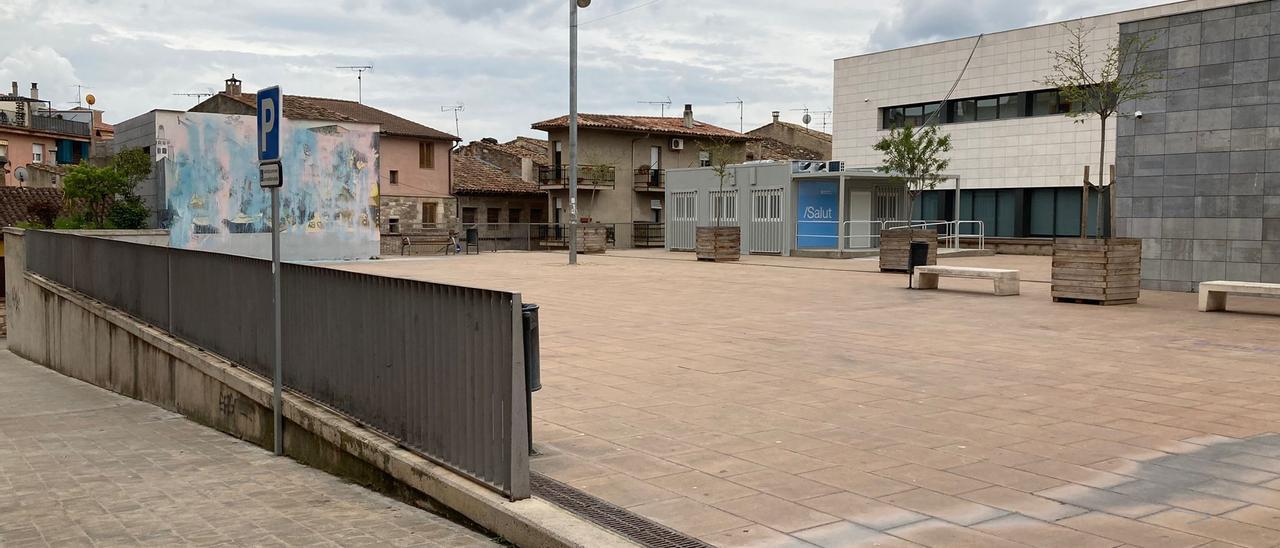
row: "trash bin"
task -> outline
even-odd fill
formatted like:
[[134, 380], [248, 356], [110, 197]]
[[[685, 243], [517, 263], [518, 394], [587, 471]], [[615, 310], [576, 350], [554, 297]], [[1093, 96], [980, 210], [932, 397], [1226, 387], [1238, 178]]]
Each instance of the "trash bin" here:
[[908, 273], [914, 273], [915, 266], [928, 266], [929, 245], [928, 241], [914, 240], [910, 244], [910, 250], [908, 264]]
[[523, 340], [524, 344], [524, 356], [527, 391], [533, 392], [541, 389], [540, 376], [540, 358], [538, 317], [539, 305], [526, 303], [522, 305]]
[[474, 227], [467, 227], [465, 231], [465, 240], [466, 244], [471, 245], [478, 245], [479, 238], [478, 237], [478, 228], [473, 226]]

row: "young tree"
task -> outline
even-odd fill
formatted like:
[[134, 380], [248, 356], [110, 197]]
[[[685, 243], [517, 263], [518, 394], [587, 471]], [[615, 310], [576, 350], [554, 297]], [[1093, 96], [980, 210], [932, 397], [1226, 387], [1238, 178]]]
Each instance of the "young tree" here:
[[59, 224], [83, 228], [120, 228], [127, 229], [144, 228], [149, 212], [141, 200], [134, 192], [137, 185], [151, 173], [151, 161], [149, 155], [140, 149], [130, 149], [113, 156], [106, 166], [99, 167], [84, 163], [71, 167], [63, 179], [64, 193], [69, 205], [71, 219]]
[[700, 151], [706, 153], [710, 163], [709, 167], [718, 178], [720, 192], [713, 203], [713, 212], [716, 217], [716, 227], [720, 226], [721, 219], [725, 214], [722, 194], [724, 190], [726, 180], [733, 174], [729, 166], [734, 163], [740, 161], [734, 153], [733, 145], [729, 140], [717, 139], [699, 146]]
[[[1164, 77], [1144, 54], [1156, 38], [1155, 34], [1143, 38], [1133, 35], [1125, 36], [1094, 55], [1090, 55], [1088, 38], [1092, 31], [1079, 24], [1073, 26], [1063, 23], [1068, 35], [1068, 43], [1063, 49], [1050, 51], [1054, 58], [1054, 66], [1041, 83], [1059, 90], [1060, 103], [1068, 103], [1072, 106], [1066, 114], [1082, 124], [1090, 115], [1095, 115], [1100, 119], [1099, 161], [1096, 182], [1084, 181], [1081, 211], [1081, 237], [1087, 237], [1087, 208], [1090, 187], [1096, 189], [1099, 193], [1096, 235], [1101, 238], [1102, 205], [1101, 194], [1104, 190], [1105, 149], [1107, 121], [1110, 117], [1121, 115], [1118, 109], [1123, 104], [1148, 98], [1153, 92], [1148, 84]], [[1105, 185], [1110, 205], [1110, 225], [1114, 228], [1115, 214], [1113, 189]]]
[[909, 125], [891, 130], [890, 134], [879, 141], [873, 148], [885, 154], [879, 171], [889, 174], [893, 181], [906, 184], [908, 195], [908, 227], [913, 220], [915, 202], [923, 191], [932, 189], [945, 179], [943, 173], [949, 165], [950, 159], [941, 156], [952, 150], [950, 134], [940, 134], [937, 125], [930, 124], [918, 130]]

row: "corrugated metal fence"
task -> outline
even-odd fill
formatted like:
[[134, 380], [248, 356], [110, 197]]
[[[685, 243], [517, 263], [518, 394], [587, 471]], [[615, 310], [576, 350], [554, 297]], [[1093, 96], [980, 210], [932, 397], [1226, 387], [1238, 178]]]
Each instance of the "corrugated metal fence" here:
[[[385, 277], [287, 263], [282, 266], [283, 368], [285, 386], [397, 439], [404, 446], [517, 500], [529, 496], [524, 368], [520, 294]], [[63, 233], [26, 231], [28, 270], [117, 308], [270, 379], [272, 350], [270, 262], [261, 259], [154, 246]]]

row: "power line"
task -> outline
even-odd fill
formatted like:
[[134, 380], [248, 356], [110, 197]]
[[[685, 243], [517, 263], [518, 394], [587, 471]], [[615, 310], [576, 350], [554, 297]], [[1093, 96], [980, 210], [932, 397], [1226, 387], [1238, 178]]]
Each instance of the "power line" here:
[[578, 23], [578, 26], [593, 23], [632, 11], [640, 9], [660, 2], [662, 0], [652, 0], [647, 2], [628, 8], [593, 19], [583, 22]]

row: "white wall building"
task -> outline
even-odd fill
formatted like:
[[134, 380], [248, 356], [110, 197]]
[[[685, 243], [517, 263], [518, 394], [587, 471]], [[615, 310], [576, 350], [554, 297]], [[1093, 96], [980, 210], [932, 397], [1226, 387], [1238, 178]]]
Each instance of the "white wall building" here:
[[[985, 220], [988, 236], [1065, 236], [1079, 234], [1080, 189], [1084, 165], [1097, 172], [1099, 123], [1095, 115], [1082, 124], [1060, 113], [1055, 93], [1040, 83], [1054, 66], [1051, 51], [1065, 47], [1069, 35], [1060, 22], [1030, 27], [838, 59], [834, 63], [834, 111], [833, 158], [854, 166], [878, 166], [882, 155], [871, 147], [888, 132], [886, 125], [925, 118], [947, 94], [973, 51], [972, 60], [939, 117], [942, 129], [951, 135], [954, 148], [948, 173], [959, 177], [962, 191], [957, 205], [952, 181], [938, 187], [944, 191], [927, 193], [918, 214], [931, 219], [954, 219], [957, 206], [961, 218]], [[1068, 21], [1091, 29], [1090, 50], [1096, 57], [1119, 38], [1119, 23], [1242, 3], [1238, 0], [1191, 0]], [[1115, 164], [1115, 121], [1108, 120], [1106, 165]]]

